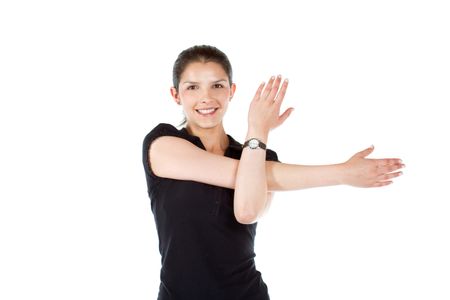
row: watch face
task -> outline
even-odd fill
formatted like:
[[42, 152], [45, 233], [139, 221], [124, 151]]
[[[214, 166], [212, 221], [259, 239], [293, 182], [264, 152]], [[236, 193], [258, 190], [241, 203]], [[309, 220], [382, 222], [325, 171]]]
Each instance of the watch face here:
[[251, 139], [249, 142], [249, 147], [253, 149], [257, 148], [259, 145], [259, 141], [255, 139]]

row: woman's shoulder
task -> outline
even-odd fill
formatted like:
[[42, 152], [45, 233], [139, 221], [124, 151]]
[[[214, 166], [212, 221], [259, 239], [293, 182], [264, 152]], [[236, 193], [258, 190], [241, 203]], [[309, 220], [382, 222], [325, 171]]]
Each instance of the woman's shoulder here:
[[165, 136], [171, 136], [184, 138], [182, 131], [177, 129], [176, 127], [170, 124], [166, 123], [160, 123], [157, 125], [147, 133], [145, 137], [144, 136], [142, 151], [144, 167], [147, 173], [155, 177], [150, 167], [149, 154], [150, 145], [154, 141], [160, 137]]
[[179, 130], [174, 126], [170, 124], [166, 123], [160, 123], [157, 125], [146, 134], [143, 140], [144, 153], [145, 152], [146, 152], [153, 141], [160, 137], [165, 136], [170, 136], [179, 137], [185, 139], [186, 139], [181, 130]]
[[171, 124], [167, 123], [160, 123], [157, 125], [147, 133], [144, 139], [146, 141], [154, 140], [156, 138], [160, 136], [167, 136], [165, 135], [174, 136], [180, 136], [181, 132], [176, 127]]
[[166, 131], [179, 131], [176, 127], [171, 124], [167, 123], [160, 123], [154, 127], [149, 133], [155, 132]]

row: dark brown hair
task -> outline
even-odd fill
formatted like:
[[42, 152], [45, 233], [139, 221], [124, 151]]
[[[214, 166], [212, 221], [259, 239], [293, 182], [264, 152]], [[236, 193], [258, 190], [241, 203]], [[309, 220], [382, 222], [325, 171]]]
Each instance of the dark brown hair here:
[[[232, 68], [229, 60], [225, 53], [213, 46], [205, 45], [197, 45], [184, 50], [178, 55], [178, 56], [174, 64], [173, 69], [173, 86], [178, 92], [181, 75], [189, 64], [195, 62], [213, 62], [217, 63], [222, 66], [222, 67], [227, 74], [230, 86], [232, 83]], [[187, 120], [185, 119], [177, 126], [181, 126], [185, 124]]]

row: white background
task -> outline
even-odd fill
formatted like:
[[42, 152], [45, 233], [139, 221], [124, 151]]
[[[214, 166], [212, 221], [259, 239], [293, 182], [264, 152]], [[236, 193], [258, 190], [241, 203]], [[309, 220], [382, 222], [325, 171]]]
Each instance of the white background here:
[[370, 157], [401, 157], [406, 165], [404, 175], [391, 186], [379, 189], [360, 189], [342, 186], [277, 193], [269, 215], [259, 222], [256, 243], [256, 264], [269, 288], [271, 299], [450, 299], [450, 194], [448, 190], [449, 146], [450, 21], [450, 12], [443, 1], [165, 1], [2, 1], [0, 5], [0, 199], [0, 299], [156, 299], [159, 283], [160, 258], [156, 233], [141, 160], [142, 139], [159, 122], [178, 124], [182, 118], [181, 110], [170, 98], [172, 64], [180, 51], [195, 44], [213, 44], [228, 54], [233, 66], [237, 91], [224, 121], [226, 131], [241, 142], [245, 136], [247, 109], [258, 83], [279, 73], [289, 78], [291, 83], [283, 106], [297, 108], [284, 125], [270, 133], [269, 148], [276, 150], [282, 163], [321, 164], [341, 162], [374, 143], [376, 149]]

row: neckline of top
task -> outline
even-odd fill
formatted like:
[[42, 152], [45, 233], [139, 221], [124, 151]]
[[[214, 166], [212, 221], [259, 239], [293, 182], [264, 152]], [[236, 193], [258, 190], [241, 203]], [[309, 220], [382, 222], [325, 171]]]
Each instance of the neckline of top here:
[[[240, 148], [243, 146], [232, 137], [228, 134], [226, 134], [228, 138], [228, 146], [225, 151], [224, 156], [226, 156], [230, 149], [231, 148], [236, 148], [236, 147]], [[187, 130], [186, 127], [184, 127], [180, 129], [184, 134], [191, 138], [192, 140], [197, 142], [197, 143], [202, 149], [206, 151], [206, 147], [203, 144], [201, 140], [198, 136], [190, 134]]]

